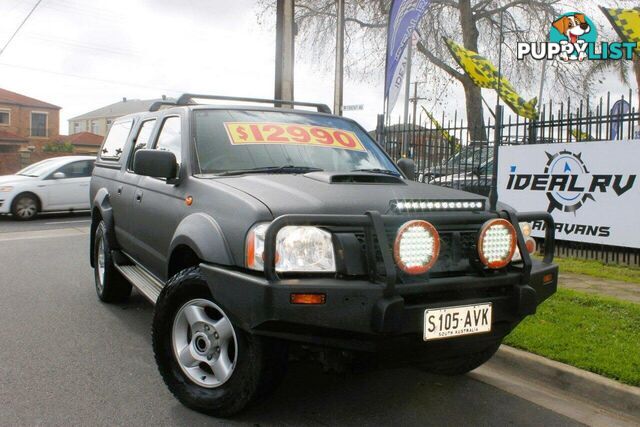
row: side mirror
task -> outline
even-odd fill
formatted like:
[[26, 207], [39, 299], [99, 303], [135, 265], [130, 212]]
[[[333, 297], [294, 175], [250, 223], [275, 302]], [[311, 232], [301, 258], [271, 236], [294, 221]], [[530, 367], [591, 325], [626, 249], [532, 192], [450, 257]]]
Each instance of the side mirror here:
[[55, 172], [52, 176], [52, 178], [57, 180], [58, 179], [64, 179], [66, 178], [66, 174], [62, 172]]
[[411, 180], [415, 180], [415, 164], [413, 160], [408, 158], [402, 158], [397, 161], [398, 168], [399, 167], [406, 177]]
[[134, 173], [140, 175], [158, 178], [163, 178], [168, 180], [176, 177], [178, 167], [175, 155], [171, 152], [167, 151], [151, 149], [141, 149], [135, 152], [133, 166]]

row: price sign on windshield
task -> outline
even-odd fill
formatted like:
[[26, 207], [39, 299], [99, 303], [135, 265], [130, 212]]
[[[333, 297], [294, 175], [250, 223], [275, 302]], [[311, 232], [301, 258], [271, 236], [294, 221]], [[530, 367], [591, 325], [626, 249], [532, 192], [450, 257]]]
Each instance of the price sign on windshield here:
[[362, 143], [354, 132], [348, 131], [342, 129], [298, 124], [261, 122], [225, 122], [224, 125], [232, 145], [265, 144], [280, 144], [297, 145], [320, 146], [366, 152]]

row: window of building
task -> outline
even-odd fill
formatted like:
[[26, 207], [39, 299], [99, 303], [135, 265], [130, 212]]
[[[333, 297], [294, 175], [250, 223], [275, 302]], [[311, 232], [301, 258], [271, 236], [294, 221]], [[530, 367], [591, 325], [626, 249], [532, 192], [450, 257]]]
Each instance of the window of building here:
[[79, 132], [80, 124], [78, 122], [74, 122], [73, 125], [73, 133], [77, 133]]
[[132, 120], [115, 121], [104, 142], [100, 152], [100, 158], [108, 160], [119, 160], [122, 155], [124, 146], [126, 143], [133, 124]]
[[94, 120], [92, 120], [91, 123], [91, 127], [90, 129], [91, 133], [98, 134], [99, 134], [99, 125], [98, 121]]
[[173, 152], [179, 165], [181, 161], [181, 122], [180, 117], [173, 116], [165, 119], [155, 147], [157, 149]]
[[31, 137], [47, 137], [47, 127], [48, 117], [47, 113], [31, 112]]
[[6, 110], [2, 110], [4, 111], [0, 111], [0, 125], [9, 125], [10, 123], [10, 111]]
[[112, 125], [113, 121], [111, 119], [107, 119], [106, 122], [106, 129], [107, 127], [106, 131], [108, 132]]

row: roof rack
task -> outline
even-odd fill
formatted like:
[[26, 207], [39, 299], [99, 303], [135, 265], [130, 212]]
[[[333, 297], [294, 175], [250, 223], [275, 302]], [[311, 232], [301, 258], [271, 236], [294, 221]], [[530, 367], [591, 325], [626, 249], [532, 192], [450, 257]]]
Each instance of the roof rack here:
[[165, 100], [163, 101], [157, 101], [151, 104], [148, 111], [153, 112], [157, 111], [164, 105], [176, 106], [178, 104], [174, 101], [169, 101]]
[[169, 101], [159, 101], [155, 102], [150, 106], [149, 111], [158, 111], [162, 105], [182, 106], [195, 104], [192, 99], [196, 98], [226, 101], [233, 101], [253, 103], [264, 103], [276, 105], [288, 105], [295, 106], [314, 107], [319, 112], [331, 114], [331, 110], [326, 104], [305, 102], [292, 101], [272, 99], [252, 98], [211, 95], [185, 93], [178, 98], [175, 102]]

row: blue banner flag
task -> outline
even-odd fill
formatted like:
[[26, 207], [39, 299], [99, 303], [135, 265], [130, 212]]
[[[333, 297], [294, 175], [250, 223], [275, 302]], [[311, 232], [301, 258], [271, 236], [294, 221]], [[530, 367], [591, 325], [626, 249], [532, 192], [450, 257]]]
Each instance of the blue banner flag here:
[[624, 116], [630, 113], [631, 108], [629, 103], [625, 99], [620, 99], [615, 103], [611, 109], [610, 114], [611, 118], [610, 139], [615, 140], [621, 137], [623, 124], [623, 120]]
[[385, 79], [385, 99], [389, 100], [390, 91], [395, 80], [403, 78], [403, 73], [400, 77], [397, 72], [402, 61], [404, 52], [411, 39], [412, 34], [419, 22], [422, 18], [431, 0], [392, 0], [390, 11], [387, 38], [387, 49]]

